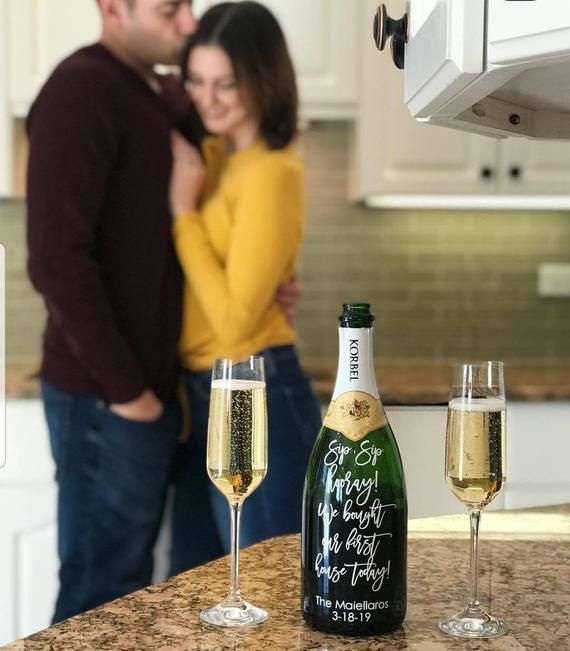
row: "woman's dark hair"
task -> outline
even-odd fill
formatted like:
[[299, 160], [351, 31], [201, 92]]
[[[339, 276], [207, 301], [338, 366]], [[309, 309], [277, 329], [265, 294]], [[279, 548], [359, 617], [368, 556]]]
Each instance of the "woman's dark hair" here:
[[188, 62], [192, 49], [200, 45], [216, 45], [225, 51], [232, 63], [238, 84], [245, 88], [259, 114], [261, 131], [269, 149], [280, 149], [286, 147], [297, 135], [298, 96], [294, 70], [282, 29], [273, 14], [265, 6], [250, 0], [235, 2], [225, 2], [215, 5], [205, 12], [200, 20], [198, 29], [189, 39], [182, 55], [182, 73], [185, 81], [188, 74]]

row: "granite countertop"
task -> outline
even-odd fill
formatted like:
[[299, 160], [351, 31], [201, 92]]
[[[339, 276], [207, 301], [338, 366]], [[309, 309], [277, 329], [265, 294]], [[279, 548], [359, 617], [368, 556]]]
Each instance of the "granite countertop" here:
[[[410, 405], [447, 404], [450, 378], [450, 366], [444, 363], [407, 360], [376, 360], [376, 375], [383, 403], [387, 405]], [[570, 366], [525, 366], [505, 365], [505, 387], [507, 398], [511, 400], [531, 401], [570, 400]], [[325, 403], [329, 402], [333, 391], [336, 375], [336, 365], [323, 363], [315, 360], [305, 360], [303, 366], [313, 381], [313, 385], [320, 399]]]
[[6, 394], [7, 398], [25, 399], [39, 397], [39, 386], [38, 377], [39, 363], [31, 361], [25, 361], [10, 361], [6, 363], [5, 371], [6, 389]]
[[[376, 375], [380, 388], [383, 404], [388, 405], [414, 405], [447, 404], [449, 384], [449, 366], [441, 363], [421, 362], [406, 360], [379, 360], [376, 369]], [[544, 366], [505, 366], [505, 379], [507, 398], [512, 400], [531, 401], [543, 401], [570, 400], [570, 367]], [[37, 379], [38, 363], [29, 361], [9, 362], [6, 366], [6, 394], [8, 398], [37, 398], [39, 394], [39, 387]], [[336, 364], [313, 360], [303, 360], [303, 365], [313, 384], [319, 398], [325, 405], [329, 402], [333, 391], [336, 374]]]
[[228, 558], [220, 559], [66, 621], [6, 647], [25, 650], [138, 650], [263, 651], [271, 650], [352, 651], [561, 651], [569, 646], [568, 620], [570, 573], [570, 504], [550, 508], [484, 513], [482, 523], [480, 591], [483, 603], [491, 598], [491, 611], [504, 617], [512, 627], [510, 635], [485, 641], [462, 640], [446, 636], [437, 629], [438, 618], [455, 612], [464, 605], [467, 591], [468, 560], [467, 515], [423, 519], [410, 522], [408, 613], [402, 629], [383, 637], [351, 638], [327, 635], [312, 630], [304, 625], [299, 610], [300, 554], [300, 537], [295, 535], [272, 539], [244, 550], [241, 557], [242, 591], [245, 597], [269, 611], [269, 619], [262, 625], [241, 631], [216, 629], [200, 622], [199, 611], [221, 600], [226, 594], [228, 578]]

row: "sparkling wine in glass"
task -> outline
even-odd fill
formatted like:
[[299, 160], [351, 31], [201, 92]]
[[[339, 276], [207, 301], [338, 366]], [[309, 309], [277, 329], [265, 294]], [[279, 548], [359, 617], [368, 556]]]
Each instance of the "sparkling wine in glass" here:
[[210, 479], [228, 500], [231, 513], [231, 569], [229, 594], [224, 601], [201, 612], [200, 616], [203, 621], [216, 626], [233, 627], [257, 624], [266, 620], [268, 615], [266, 611], [249, 603], [242, 598], [239, 587], [239, 533], [240, 513], [244, 501], [260, 484], [267, 472], [267, 430], [266, 389], [262, 356], [252, 356], [247, 360], [239, 363], [225, 358], [216, 360], [213, 368], [208, 426], [207, 469]]
[[470, 593], [469, 602], [463, 610], [439, 623], [439, 629], [451, 635], [472, 638], [488, 638], [506, 634], [510, 629], [502, 619], [492, 616], [483, 609], [478, 599], [478, 557], [479, 525], [482, 510], [492, 501], [502, 488], [506, 480], [505, 468], [506, 464], [506, 414], [503, 371], [503, 362], [489, 361], [472, 364], [460, 364], [454, 368], [448, 411], [446, 439], [445, 477], [449, 488], [458, 499], [465, 504], [469, 512], [471, 536], [470, 555]]

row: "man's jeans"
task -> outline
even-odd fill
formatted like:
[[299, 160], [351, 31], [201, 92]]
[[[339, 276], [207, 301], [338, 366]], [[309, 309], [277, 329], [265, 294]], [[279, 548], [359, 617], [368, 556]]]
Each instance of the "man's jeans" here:
[[167, 405], [162, 416], [157, 421], [149, 423], [130, 421], [113, 414], [97, 397], [64, 392], [43, 381], [42, 390], [52, 449], [57, 468], [58, 494], [58, 550], [60, 561], [60, 589], [53, 621], [56, 622], [148, 585], [152, 574], [152, 553], [161, 520], [181, 423], [179, 405]]

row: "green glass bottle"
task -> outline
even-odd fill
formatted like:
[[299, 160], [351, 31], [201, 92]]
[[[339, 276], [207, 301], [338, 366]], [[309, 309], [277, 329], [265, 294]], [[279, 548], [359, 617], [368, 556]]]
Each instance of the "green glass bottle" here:
[[339, 365], [333, 397], [311, 455], [306, 475], [303, 502], [301, 609], [306, 622], [312, 627], [325, 632], [352, 635], [372, 635], [392, 631], [402, 624], [406, 611], [407, 532], [407, 504], [404, 475], [399, 450], [381, 403], [374, 372], [372, 349], [372, 317], [369, 304], [344, 304], [339, 327]]

